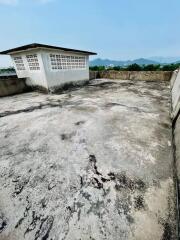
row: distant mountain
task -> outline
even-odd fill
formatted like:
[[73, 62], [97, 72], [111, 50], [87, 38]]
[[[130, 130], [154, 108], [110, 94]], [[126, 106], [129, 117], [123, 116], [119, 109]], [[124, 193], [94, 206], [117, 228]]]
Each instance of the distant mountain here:
[[140, 59], [136, 59], [132, 61], [130, 61], [131, 63], [129, 64], [134, 64], [135, 63], [141, 65], [157, 64], [160, 64], [156, 61], [150, 60], [149, 59], [139, 58]]
[[141, 58], [133, 60], [121, 61], [105, 59], [98, 58], [96, 59], [95, 59], [91, 61], [90, 62], [90, 66], [112, 66], [110, 65], [115, 66], [127, 66], [133, 64], [145, 65], [154, 64], [158, 64], [158, 62], [152, 60]]
[[180, 62], [180, 57], [162, 57], [154, 56], [156, 57], [151, 57], [147, 59], [158, 62], [162, 64], [167, 64], [171, 63]]
[[175, 64], [180, 64], [180, 60], [175, 62], [173, 63]]
[[116, 66], [120, 66], [124, 65], [124, 62], [123, 61], [119, 61], [106, 59], [96, 58], [98, 59], [95, 59], [91, 61], [90, 62], [90, 66], [108, 66], [112, 65]]

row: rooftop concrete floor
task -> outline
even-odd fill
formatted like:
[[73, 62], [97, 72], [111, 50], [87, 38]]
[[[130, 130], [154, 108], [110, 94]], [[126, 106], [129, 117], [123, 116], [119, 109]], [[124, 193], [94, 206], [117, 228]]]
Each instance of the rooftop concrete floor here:
[[173, 176], [173, 159], [171, 139], [170, 100], [170, 89], [168, 83], [161, 82], [94, 80], [87, 86], [56, 95], [46, 95], [34, 92], [0, 99], [0, 240], [20, 240], [24, 239], [33, 240], [106, 240], [169, 240], [176, 239], [176, 206]]

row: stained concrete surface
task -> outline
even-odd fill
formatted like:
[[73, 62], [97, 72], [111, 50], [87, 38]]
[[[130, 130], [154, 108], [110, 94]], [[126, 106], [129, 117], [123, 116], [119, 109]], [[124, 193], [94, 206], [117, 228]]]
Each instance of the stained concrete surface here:
[[8, 75], [4, 77], [0, 75], [0, 97], [3, 97], [20, 93], [27, 91], [26, 92], [28, 91], [28, 87], [26, 86], [25, 79], [18, 79], [16, 75]]
[[45, 95], [34, 92], [0, 99], [0, 230], [0, 240], [20, 240], [24, 239], [33, 240], [47, 239], [58, 240], [64, 239], [69, 240], [99, 240], [103, 239], [114, 240], [118, 239], [127, 240], [164, 240], [177, 239], [176, 232], [176, 208], [173, 175], [173, 159], [171, 139], [170, 100], [170, 90], [167, 82], [158, 82], [94, 80], [87, 86], [59, 94], [53, 95]]
[[[180, 114], [179, 117], [177, 117], [174, 127], [174, 137], [175, 153], [175, 163], [177, 164], [175, 164], [177, 175], [177, 186], [179, 194], [178, 195], [178, 199], [179, 197], [178, 202], [179, 208], [180, 210]], [[179, 230], [180, 228], [180, 222], [179, 224]]]
[[177, 172], [178, 177], [180, 180], [180, 116], [179, 116], [176, 121], [175, 127], [174, 130], [175, 141], [176, 149], [175, 148], [176, 152], [176, 156]]

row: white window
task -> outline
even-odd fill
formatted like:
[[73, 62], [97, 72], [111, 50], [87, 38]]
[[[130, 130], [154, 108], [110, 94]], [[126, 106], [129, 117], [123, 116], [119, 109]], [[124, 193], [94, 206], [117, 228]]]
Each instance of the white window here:
[[69, 70], [74, 69], [72, 70], [81, 69], [86, 69], [86, 57], [84, 56], [71, 56], [55, 54], [50, 54], [50, 58], [51, 66], [52, 70]]
[[22, 57], [18, 56], [20, 57], [16, 57], [12, 58], [14, 59], [14, 62], [18, 71], [24, 71], [25, 69], [25, 67]]
[[28, 55], [26, 56], [29, 67], [29, 69], [33, 71], [40, 70], [40, 67], [38, 59], [37, 54], [30, 54], [32, 55]]

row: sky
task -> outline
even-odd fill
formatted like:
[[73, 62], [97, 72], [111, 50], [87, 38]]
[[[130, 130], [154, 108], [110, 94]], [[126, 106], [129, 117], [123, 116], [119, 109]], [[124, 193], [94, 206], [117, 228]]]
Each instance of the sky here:
[[[93, 51], [98, 53], [98, 57], [116, 60], [128, 60], [142, 57], [146, 58], [154, 56], [168, 56], [173, 57], [180, 56], [180, 0], [85, 0], [0, 0], [0, 51], [36, 42], [41, 43], [85, 50]], [[12, 65], [9, 57], [0, 56], [0, 66], [8, 66]]]

